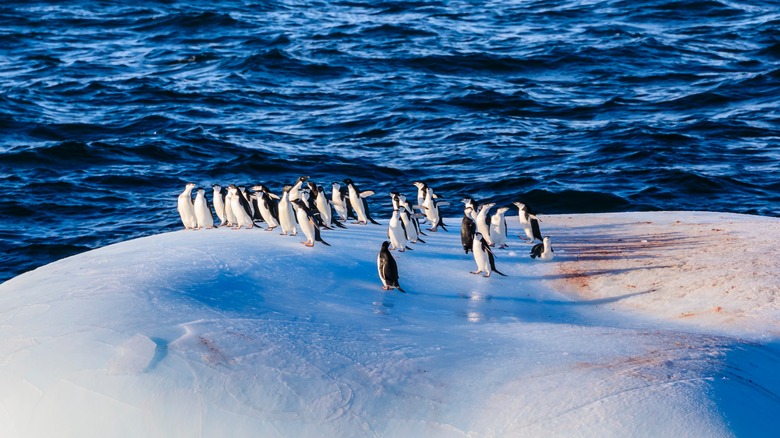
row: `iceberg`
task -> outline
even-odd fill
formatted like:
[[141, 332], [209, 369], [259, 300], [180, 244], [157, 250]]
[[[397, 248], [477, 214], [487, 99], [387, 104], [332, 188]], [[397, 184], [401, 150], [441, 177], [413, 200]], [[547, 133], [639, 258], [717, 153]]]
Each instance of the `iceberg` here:
[[495, 250], [497, 267], [508, 277], [472, 275], [474, 258], [462, 250], [458, 231], [429, 233], [411, 250], [393, 253], [406, 294], [382, 290], [375, 257], [387, 235], [387, 225], [347, 225], [348, 229], [322, 232], [331, 246], [304, 247], [303, 238], [255, 229], [180, 230], [119, 243], [60, 260], [7, 281], [0, 288], [0, 437], [100, 436], [127, 437], [205, 436], [268, 437], [332, 436], [437, 437], [560, 436], [770, 436], [780, 429], [780, 249], [780, 219], [713, 212], [639, 212], [542, 216], [542, 232], [551, 237], [556, 257], [549, 262], [531, 259], [516, 216], [509, 217], [509, 248]]

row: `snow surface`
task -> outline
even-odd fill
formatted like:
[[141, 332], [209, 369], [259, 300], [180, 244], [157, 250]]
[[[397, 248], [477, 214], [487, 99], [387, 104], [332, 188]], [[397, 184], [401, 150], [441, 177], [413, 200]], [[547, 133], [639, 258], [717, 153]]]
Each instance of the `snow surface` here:
[[780, 261], [780, 219], [717, 213], [667, 212], [542, 216], [542, 233], [551, 236], [557, 259], [546, 263], [529, 258], [530, 245], [519, 241], [516, 215], [509, 217], [510, 249], [497, 251], [497, 267], [509, 277], [470, 275], [476, 264], [460, 247], [458, 219], [448, 219], [450, 232], [429, 233], [412, 251], [394, 252], [405, 293], [383, 291], [376, 272], [376, 256], [388, 228], [370, 224], [322, 233], [331, 246], [301, 246], [302, 235], [287, 237], [257, 229], [180, 231], [124, 242], [68, 258], [14, 278], [0, 286], [0, 437], [129, 437], [480, 436], [666, 436], [670, 437], [775, 436], [780, 427]]

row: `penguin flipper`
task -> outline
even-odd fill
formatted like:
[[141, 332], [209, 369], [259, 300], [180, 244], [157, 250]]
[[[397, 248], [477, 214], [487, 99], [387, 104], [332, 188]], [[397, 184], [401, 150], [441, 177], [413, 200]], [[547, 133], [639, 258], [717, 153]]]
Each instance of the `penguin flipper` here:
[[540, 229], [538, 221], [539, 220], [533, 219], [531, 221], [532, 232], [533, 238], [541, 240], [543, 240]]
[[530, 257], [533, 259], [540, 257], [542, 253], [543, 249], [543, 243], [540, 243], [533, 246], [530, 252]]

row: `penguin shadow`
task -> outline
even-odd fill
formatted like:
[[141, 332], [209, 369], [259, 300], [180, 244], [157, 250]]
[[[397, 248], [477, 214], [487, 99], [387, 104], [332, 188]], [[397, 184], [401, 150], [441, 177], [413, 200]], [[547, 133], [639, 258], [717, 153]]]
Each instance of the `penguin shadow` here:
[[149, 372], [155, 369], [158, 364], [167, 357], [168, 353], [168, 348], [169, 342], [161, 338], [155, 337], [150, 337], [151, 341], [155, 343], [155, 349], [154, 354], [152, 358], [149, 362], [143, 372]]
[[[457, 306], [453, 313], [458, 319], [462, 319], [470, 323], [487, 323], [502, 320], [506, 318], [516, 318], [528, 322], [555, 322], [566, 323], [583, 318], [581, 311], [583, 307], [597, 307], [643, 295], [653, 293], [655, 290], [648, 290], [628, 293], [616, 296], [586, 300], [541, 299], [537, 296], [502, 296], [461, 293], [437, 295], [437, 298], [462, 302], [464, 306]], [[571, 309], [569, 314], [565, 309]]]
[[607, 276], [611, 276], [618, 275], [634, 271], [644, 271], [648, 270], [672, 268], [675, 265], [655, 265], [649, 266], [613, 269], [604, 269], [583, 271], [567, 272], [556, 274], [537, 276], [529, 277], [531, 276], [520, 277], [529, 280], [570, 280], [590, 277]]

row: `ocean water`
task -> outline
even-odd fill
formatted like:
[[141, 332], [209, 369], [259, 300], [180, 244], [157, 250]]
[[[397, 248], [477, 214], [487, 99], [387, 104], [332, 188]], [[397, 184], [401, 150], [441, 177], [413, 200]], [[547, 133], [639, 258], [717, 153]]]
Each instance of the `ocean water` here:
[[1, 281], [62, 257], [131, 238], [180, 229], [175, 198], [189, 180], [201, 185], [264, 183], [277, 192], [303, 174], [325, 187], [348, 177], [378, 194], [369, 200], [377, 218], [390, 210], [388, 192], [394, 189], [414, 196], [413, 180], [424, 180], [453, 203], [444, 214], [461, 215], [460, 199], [466, 195], [503, 204], [522, 199], [543, 214], [649, 210], [708, 210], [780, 216], [780, 3], [776, 1], [652, 0], [610, 1], [428, 1], [96, 1], [76, 0], [69, 2], [4, 1], [0, 6], [0, 245], [2, 257]]

